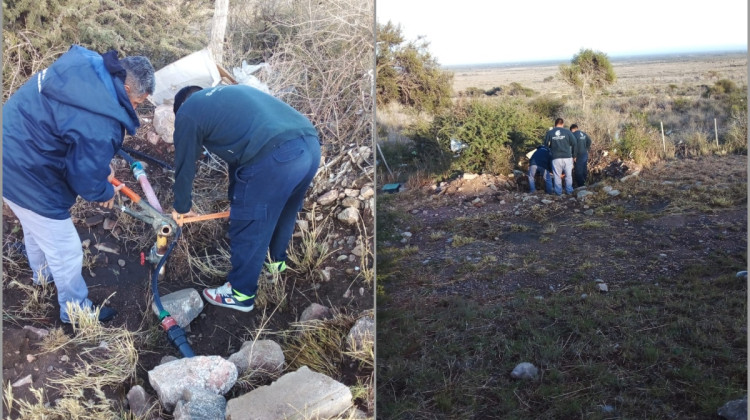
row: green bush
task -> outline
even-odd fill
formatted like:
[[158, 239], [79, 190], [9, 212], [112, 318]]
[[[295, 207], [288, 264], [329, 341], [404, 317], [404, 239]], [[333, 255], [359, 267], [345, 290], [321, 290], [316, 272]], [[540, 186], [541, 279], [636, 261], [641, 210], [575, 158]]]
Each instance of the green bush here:
[[562, 110], [566, 104], [564, 100], [555, 98], [543, 97], [539, 97], [532, 100], [529, 105], [533, 111], [551, 120], [553, 120], [562, 114]]
[[[455, 155], [451, 166], [453, 170], [464, 172], [489, 173], [495, 174], [508, 173], [513, 169], [515, 160], [539, 143], [546, 130], [545, 119], [534, 113], [521, 100], [506, 99], [495, 101], [484, 101], [472, 100], [458, 103], [450, 111], [435, 118], [429, 131], [428, 139], [436, 139], [444, 155]], [[455, 139], [467, 144], [466, 148], [457, 153], [450, 151], [451, 139]]]
[[682, 113], [686, 112], [693, 106], [693, 102], [690, 99], [678, 97], [673, 100], [672, 108], [675, 112]]
[[450, 107], [451, 103], [453, 76], [452, 72], [442, 70], [436, 58], [431, 55], [428, 48], [430, 43], [423, 39], [406, 42], [402, 34], [401, 26], [393, 24], [389, 21], [386, 25], [378, 25], [377, 35], [376, 64], [376, 98], [378, 106], [383, 106], [393, 102], [397, 102], [411, 108], [433, 114]]
[[631, 159], [640, 165], [647, 166], [659, 159], [661, 152], [661, 145], [658, 132], [641, 119], [636, 119], [636, 121], [625, 125], [622, 130], [621, 141], [621, 151], [624, 158]]
[[204, 47], [208, 39], [205, 25], [209, 23], [213, 12], [213, 2], [205, 0], [194, 1], [146, 0], [125, 4], [111, 0], [58, 0], [45, 2], [43, 7], [32, 1], [11, 1], [3, 3], [3, 100], [7, 99], [16, 89], [35, 73], [48, 66], [75, 43], [102, 53], [110, 49], [116, 49], [121, 55], [143, 55], [149, 58], [156, 69]]
[[536, 93], [533, 89], [522, 86], [519, 82], [512, 82], [509, 86], [506, 93], [511, 96], [517, 96], [530, 97], [536, 94]]

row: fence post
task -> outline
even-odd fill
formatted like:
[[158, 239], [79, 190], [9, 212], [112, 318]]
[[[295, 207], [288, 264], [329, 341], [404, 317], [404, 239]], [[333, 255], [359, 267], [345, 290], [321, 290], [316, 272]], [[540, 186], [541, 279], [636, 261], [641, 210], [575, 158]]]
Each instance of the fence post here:
[[663, 122], [661, 120], [660, 122], [661, 128], [661, 132], [663, 147], [663, 151], [666, 152], [665, 139], [663, 126]]
[[714, 118], [715, 130], [715, 138], [717, 149], [719, 145], [718, 140], [718, 133], [717, 124], [717, 120], [718, 119]]

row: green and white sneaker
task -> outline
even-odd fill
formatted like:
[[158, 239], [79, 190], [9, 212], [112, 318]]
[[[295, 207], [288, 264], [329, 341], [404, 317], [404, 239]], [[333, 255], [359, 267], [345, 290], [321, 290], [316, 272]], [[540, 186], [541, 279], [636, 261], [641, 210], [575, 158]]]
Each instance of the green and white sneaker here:
[[269, 274], [277, 274], [282, 272], [286, 270], [287, 266], [286, 267], [285, 261], [280, 261], [276, 262], [268, 263], [269, 262], [264, 263], [264, 266], [266, 270]]
[[207, 288], [203, 290], [203, 296], [210, 304], [229, 308], [244, 312], [249, 312], [253, 310], [254, 306], [254, 301], [255, 295], [249, 296], [243, 294], [233, 289], [230, 283], [228, 282], [223, 285], [216, 288]]

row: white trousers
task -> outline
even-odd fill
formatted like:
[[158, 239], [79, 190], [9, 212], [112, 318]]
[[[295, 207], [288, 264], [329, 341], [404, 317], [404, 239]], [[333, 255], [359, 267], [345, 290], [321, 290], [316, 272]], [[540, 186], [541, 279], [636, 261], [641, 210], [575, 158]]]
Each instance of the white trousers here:
[[63, 322], [70, 323], [65, 303], [69, 302], [85, 307], [91, 307], [92, 303], [88, 298], [88, 289], [82, 274], [83, 253], [80, 238], [75, 228], [71, 218], [60, 220], [47, 218], [27, 209], [21, 207], [4, 197], [4, 201], [18, 218], [21, 224], [24, 236], [24, 243], [30, 267], [33, 272], [33, 281], [38, 284], [41, 275], [50, 280], [50, 276], [56, 286], [60, 308], [60, 317]]

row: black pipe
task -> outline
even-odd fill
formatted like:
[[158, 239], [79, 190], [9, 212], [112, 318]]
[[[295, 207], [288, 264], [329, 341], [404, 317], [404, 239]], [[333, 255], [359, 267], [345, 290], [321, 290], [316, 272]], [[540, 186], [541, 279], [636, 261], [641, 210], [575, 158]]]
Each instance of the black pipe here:
[[155, 269], [152, 276], [152, 291], [155, 303], [159, 312], [159, 318], [163, 329], [166, 331], [169, 342], [179, 350], [183, 357], [194, 357], [195, 355], [187, 339], [185, 332], [164, 308], [161, 302], [158, 287], [158, 281], [159, 273], [176, 244], [182, 229], [178, 227], [173, 240], [160, 260]]
[[127, 153], [121, 148], [117, 152], [120, 156], [124, 158], [128, 163], [128, 164], [132, 165], [136, 163], [135, 159]]
[[125, 147], [124, 146], [119, 149], [126, 152], [146, 159], [158, 164], [163, 167], [169, 170], [173, 171], [175, 169], [167, 163], [145, 153], [134, 149]]

